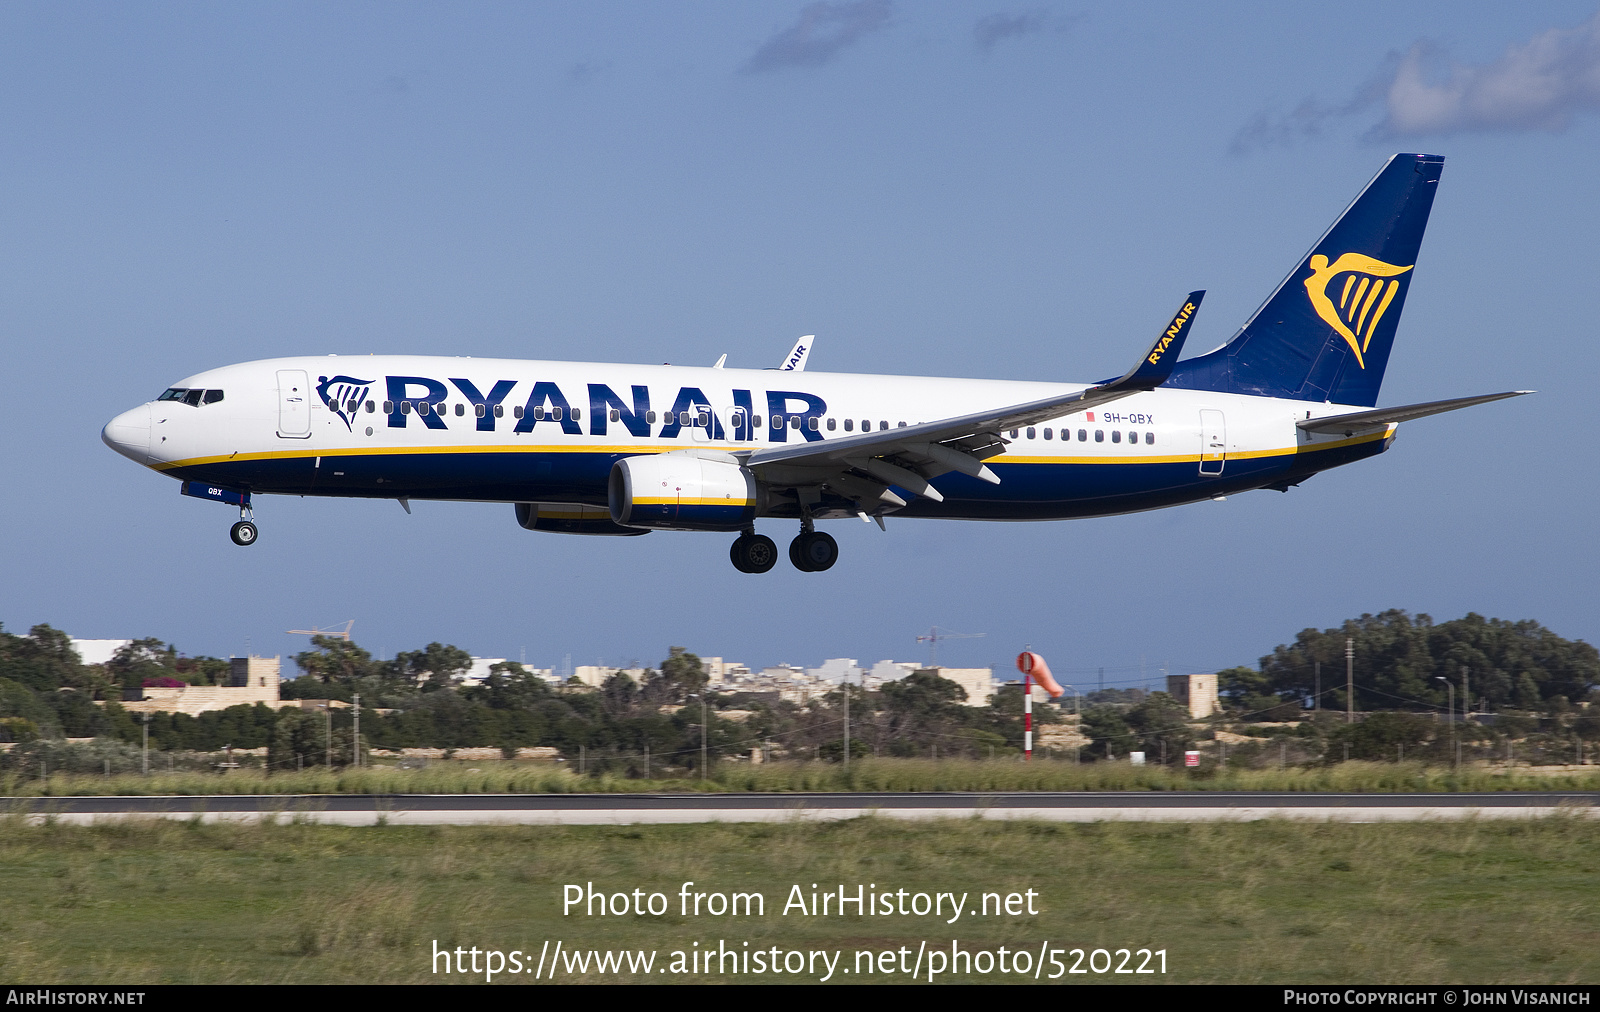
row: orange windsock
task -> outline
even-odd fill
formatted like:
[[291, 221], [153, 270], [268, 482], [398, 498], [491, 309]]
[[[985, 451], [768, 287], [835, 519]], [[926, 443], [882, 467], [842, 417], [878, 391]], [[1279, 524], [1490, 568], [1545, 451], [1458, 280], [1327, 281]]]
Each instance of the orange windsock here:
[[1017, 657], [1017, 667], [1022, 673], [1030, 675], [1034, 681], [1047, 691], [1053, 699], [1063, 695], [1064, 691], [1054, 680], [1049, 668], [1042, 656], [1032, 651], [1025, 651]]

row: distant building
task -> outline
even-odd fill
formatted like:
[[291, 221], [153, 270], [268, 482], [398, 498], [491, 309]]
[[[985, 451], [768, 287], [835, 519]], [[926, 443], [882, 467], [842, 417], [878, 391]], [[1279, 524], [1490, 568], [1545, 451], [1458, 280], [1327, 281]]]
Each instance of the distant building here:
[[1166, 680], [1168, 694], [1187, 707], [1192, 718], [1202, 719], [1220, 711], [1217, 674], [1168, 675]]
[[936, 667], [917, 669], [916, 673], [929, 673], [953, 682], [961, 686], [966, 692], [965, 705], [977, 707], [988, 706], [990, 697], [995, 693], [995, 685], [992, 668], [953, 668]]
[[472, 656], [470, 665], [467, 671], [457, 679], [457, 684], [462, 687], [470, 687], [482, 685], [485, 680], [491, 675], [491, 667], [496, 664], [505, 663], [506, 658], [485, 658]]
[[582, 684], [597, 688], [613, 675], [619, 672], [626, 674], [637, 684], [642, 682], [647, 669], [638, 667], [623, 669], [601, 665], [580, 665], [573, 669], [574, 677], [578, 678]]
[[191, 685], [179, 688], [148, 687], [142, 690], [143, 699], [122, 701], [123, 709], [134, 713], [182, 713], [192, 716], [204, 712], [236, 706], [260, 703], [276, 708], [282, 703], [280, 696], [280, 657], [266, 658], [253, 656], [246, 658], [232, 657], [229, 684], [225, 686]]
[[83, 664], [105, 664], [111, 660], [116, 651], [131, 644], [131, 639], [82, 639], [72, 638], [71, 643]]
[[816, 679], [833, 683], [842, 683], [847, 682], [857, 685], [861, 685], [863, 672], [856, 659], [847, 658], [826, 659], [819, 668], [807, 669], [807, 673]]
[[918, 664], [907, 662], [895, 662], [891, 660], [879, 660], [865, 675], [866, 687], [876, 689], [888, 682], [899, 680], [908, 676], [922, 667]]

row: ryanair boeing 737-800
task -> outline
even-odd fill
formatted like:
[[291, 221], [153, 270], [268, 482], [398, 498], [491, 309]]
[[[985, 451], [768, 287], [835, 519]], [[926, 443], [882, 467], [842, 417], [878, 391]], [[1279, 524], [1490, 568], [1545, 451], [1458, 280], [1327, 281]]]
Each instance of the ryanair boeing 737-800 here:
[[1177, 361], [1204, 293], [1192, 292], [1146, 354], [1122, 377], [1092, 385], [805, 372], [810, 339], [802, 339], [779, 370], [758, 370], [406, 356], [287, 358], [223, 367], [191, 376], [104, 426], [104, 442], [136, 462], [181, 480], [184, 494], [238, 506], [233, 541], [254, 544], [252, 495], [278, 494], [397, 499], [488, 501], [514, 504], [517, 521], [529, 530], [592, 535], [636, 535], [658, 530], [739, 532], [730, 556], [741, 572], [767, 572], [778, 561], [775, 543], [754, 529], [758, 518], [786, 518], [800, 525], [789, 558], [802, 571], [825, 571], [837, 561], [837, 544], [815, 522], [854, 517], [883, 526], [885, 516], [1018, 521], [1103, 516], [1188, 503], [1253, 489], [1285, 490], [1319, 471], [1376, 455], [1390, 446], [1399, 422], [1522, 393], [1518, 391], [1380, 409], [1375, 406], [1443, 164], [1438, 155], [1394, 155], [1230, 342], [1207, 355]]

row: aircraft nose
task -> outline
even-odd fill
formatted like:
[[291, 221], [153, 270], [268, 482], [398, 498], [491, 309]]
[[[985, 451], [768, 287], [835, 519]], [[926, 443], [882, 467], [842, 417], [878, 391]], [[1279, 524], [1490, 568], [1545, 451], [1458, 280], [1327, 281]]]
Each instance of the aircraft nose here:
[[151, 408], [146, 404], [122, 413], [111, 420], [102, 430], [102, 439], [110, 448], [142, 465], [148, 464], [150, 442]]

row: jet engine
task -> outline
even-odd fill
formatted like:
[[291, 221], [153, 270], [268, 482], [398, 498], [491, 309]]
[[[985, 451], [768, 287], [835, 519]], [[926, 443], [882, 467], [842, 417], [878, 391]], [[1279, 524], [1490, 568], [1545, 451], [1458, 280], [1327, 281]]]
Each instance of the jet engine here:
[[595, 536], [635, 536], [649, 533], [648, 530], [619, 526], [611, 521], [609, 512], [605, 508], [569, 503], [530, 503], [521, 502], [514, 504], [519, 525], [528, 530]]
[[752, 473], [729, 455], [713, 457], [672, 452], [649, 456], [633, 456], [614, 463], [608, 480], [609, 518], [620, 526], [653, 530], [735, 531], [746, 528], [758, 514], [759, 487]]

